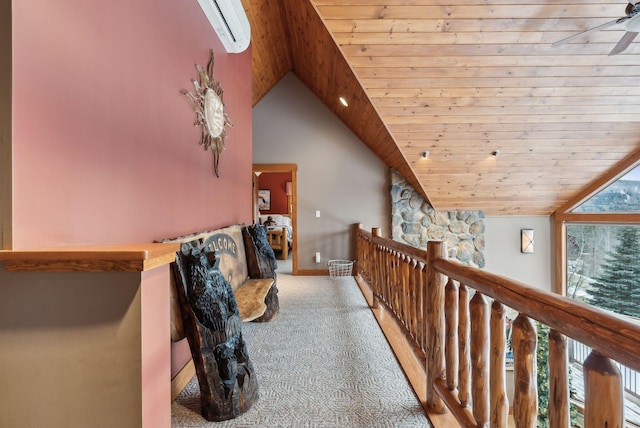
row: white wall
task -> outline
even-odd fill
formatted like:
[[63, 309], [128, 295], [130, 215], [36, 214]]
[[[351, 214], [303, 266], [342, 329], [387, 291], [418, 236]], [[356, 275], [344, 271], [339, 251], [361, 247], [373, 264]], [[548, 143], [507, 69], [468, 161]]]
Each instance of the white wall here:
[[[327, 269], [327, 259], [352, 259], [353, 251], [350, 235], [350, 226], [354, 223], [362, 223], [364, 228], [381, 227], [388, 233], [390, 202], [390, 189], [388, 179], [388, 168], [323, 104], [290, 72], [253, 108], [253, 163], [269, 164], [282, 163], [293, 163], [298, 165], [298, 210], [298, 268], [302, 270]], [[314, 262], [315, 252], [320, 252], [322, 257], [320, 265]], [[320, 210], [320, 218], [315, 217], [316, 210]]]
[[[551, 249], [555, 247], [554, 238], [554, 225], [551, 217], [541, 216], [526, 217], [522, 216], [511, 216], [507, 217], [485, 217], [485, 255], [486, 261], [485, 270], [511, 278], [529, 285], [534, 286], [550, 291], [554, 289], [553, 284], [555, 272], [553, 261], [555, 257]], [[535, 252], [531, 254], [524, 254], [520, 252], [520, 229], [534, 229], [534, 240]]]

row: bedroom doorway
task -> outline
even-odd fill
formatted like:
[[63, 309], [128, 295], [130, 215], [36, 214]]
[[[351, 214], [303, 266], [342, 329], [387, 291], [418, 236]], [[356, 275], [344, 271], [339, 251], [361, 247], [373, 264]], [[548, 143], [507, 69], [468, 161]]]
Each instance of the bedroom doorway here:
[[[290, 228], [290, 239], [285, 250], [277, 249], [276, 258], [283, 257], [285, 251], [290, 254], [293, 275], [297, 275], [297, 164], [253, 164], [253, 193], [252, 197], [253, 203], [253, 223], [259, 223], [261, 218], [264, 219], [270, 216], [285, 228]], [[289, 222], [291, 227], [286, 227]]]

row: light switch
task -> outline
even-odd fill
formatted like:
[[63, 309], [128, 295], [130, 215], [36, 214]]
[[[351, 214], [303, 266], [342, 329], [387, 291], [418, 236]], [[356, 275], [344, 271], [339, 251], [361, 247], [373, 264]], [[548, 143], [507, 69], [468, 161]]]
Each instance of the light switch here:
[[320, 218], [320, 211], [318, 210], [316, 210], [315, 215], [316, 218]]

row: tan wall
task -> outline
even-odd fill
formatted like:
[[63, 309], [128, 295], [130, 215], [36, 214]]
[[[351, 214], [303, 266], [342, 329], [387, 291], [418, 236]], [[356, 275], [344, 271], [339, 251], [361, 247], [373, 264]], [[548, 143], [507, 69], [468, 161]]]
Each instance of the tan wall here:
[[[162, 286], [169, 272], [167, 266], [144, 273], [141, 280], [141, 273], [10, 273], [0, 264], [0, 376], [4, 393], [0, 406], [0, 426], [5, 427], [166, 427], [170, 426], [170, 370], [168, 332], [168, 289]], [[151, 370], [142, 373], [143, 365]]]
[[[554, 276], [554, 264], [553, 260], [554, 254], [551, 250], [556, 247], [553, 241], [553, 223], [550, 217], [542, 216], [511, 216], [507, 217], [485, 217], [485, 250], [486, 262], [485, 269], [493, 273], [500, 274], [527, 284], [550, 291], [554, 290], [552, 283]], [[520, 231], [522, 229], [534, 229], [535, 250], [534, 254], [524, 254], [520, 252]]]

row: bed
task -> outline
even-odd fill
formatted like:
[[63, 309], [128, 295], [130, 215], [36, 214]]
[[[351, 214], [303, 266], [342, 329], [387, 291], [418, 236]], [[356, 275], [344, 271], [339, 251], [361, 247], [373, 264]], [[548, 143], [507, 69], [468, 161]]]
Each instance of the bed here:
[[[267, 237], [269, 244], [274, 251], [275, 252], [280, 252], [283, 260], [287, 259], [292, 242], [293, 232], [291, 218], [287, 216], [279, 214], [270, 214], [268, 215], [260, 215], [260, 223], [266, 226], [267, 230]], [[270, 216], [274, 224], [267, 224], [267, 221]]]

